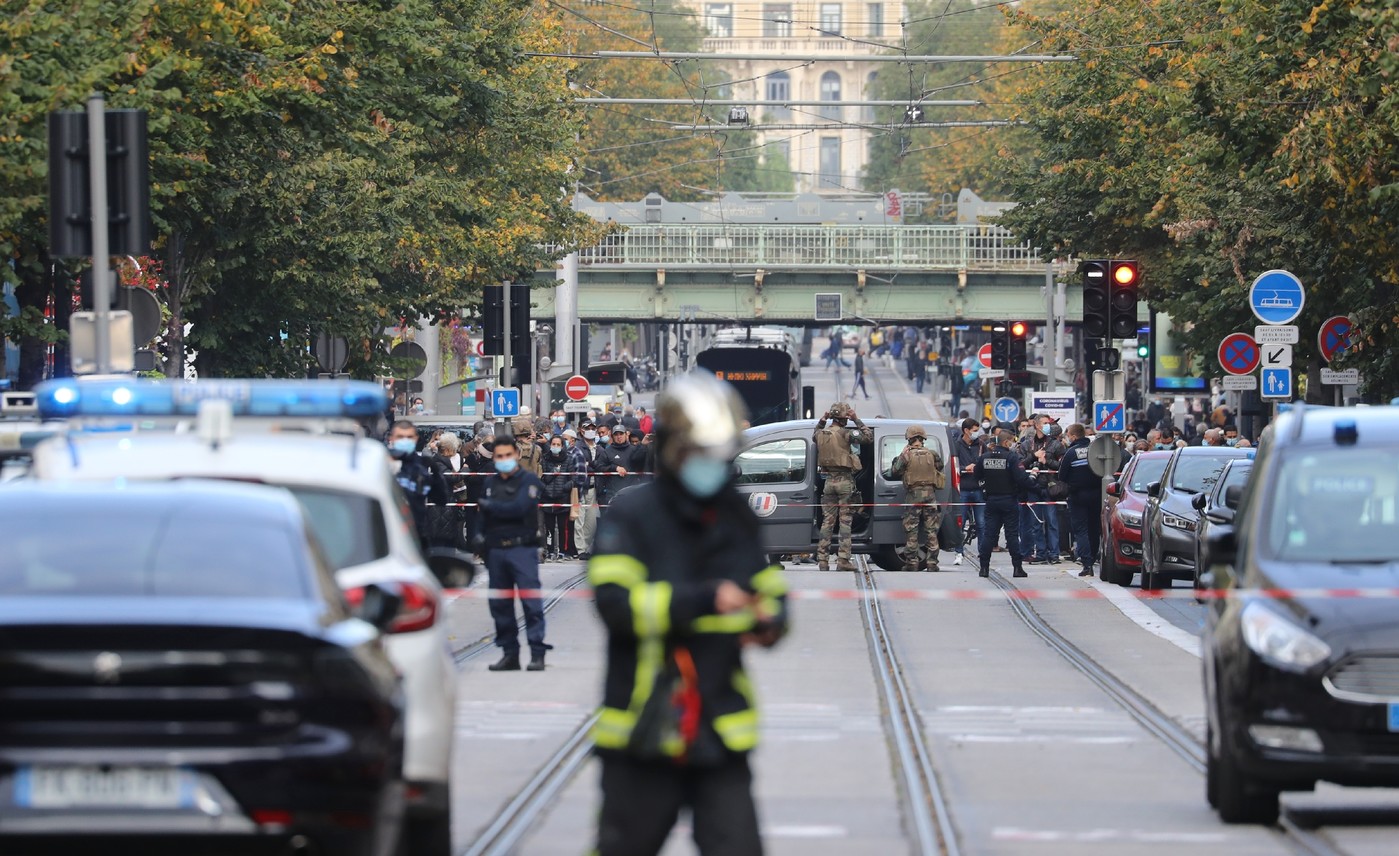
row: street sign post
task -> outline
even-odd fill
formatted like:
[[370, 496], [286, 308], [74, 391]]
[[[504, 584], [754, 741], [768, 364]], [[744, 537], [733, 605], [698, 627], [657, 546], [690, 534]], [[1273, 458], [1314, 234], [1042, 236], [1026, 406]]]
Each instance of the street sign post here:
[[1103, 433], [1119, 433], [1126, 431], [1126, 416], [1124, 401], [1095, 401], [1093, 407], [1093, 423], [1095, 431]]
[[1318, 351], [1323, 360], [1329, 363], [1349, 349], [1354, 329], [1353, 321], [1347, 316], [1333, 316], [1322, 323], [1318, 335]]
[[1222, 340], [1218, 350], [1218, 360], [1224, 371], [1232, 375], [1249, 375], [1258, 368], [1261, 358], [1261, 351], [1255, 340], [1246, 333], [1238, 332], [1228, 335]]
[[1275, 368], [1263, 368], [1261, 376], [1261, 394], [1264, 399], [1290, 399], [1292, 395], [1292, 371], [1290, 367], [1279, 367]]
[[1262, 364], [1263, 368], [1291, 367], [1293, 358], [1293, 350], [1291, 345], [1266, 345], [1261, 348], [1263, 357]]
[[573, 401], [584, 401], [587, 397], [590, 391], [590, 384], [586, 377], [579, 375], [573, 375], [566, 380], [564, 390], [567, 398]]
[[497, 418], [518, 416], [520, 408], [520, 390], [516, 388], [498, 388], [491, 393], [492, 409], [493, 415]]
[[1257, 319], [1267, 325], [1289, 325], [1301, 314], [1305, 301], [1305, 292], [1301, 281], [1293, 274], [1284, 270], [1270, 270], [1258, 276], [1251, 285], [1249, 292], [1249, 306]]
[[1272, 344], [1297, 344], [1300, 340], [1299, 328], [1294, 325], [1259, 325], [1254, 328], [1254, 339], [1259, 345]]
[[1021, 412], [1021, 408], [1019, 404], [1014, 398], [1007, 397], [1003, 397], [996, 400], [993, 406], [993, 414], [998, 422], [1004, 422], [1008, 423], [1016, 421], [1019, 417]]
[[1098, 434], [1090, 443], [1088, 451], [1088, 459], [1090, 467], [1095, 474], [1104, 478], [1116, 472], [1121, 463], [1121, 451], [1114, 438], [1107, 434]]

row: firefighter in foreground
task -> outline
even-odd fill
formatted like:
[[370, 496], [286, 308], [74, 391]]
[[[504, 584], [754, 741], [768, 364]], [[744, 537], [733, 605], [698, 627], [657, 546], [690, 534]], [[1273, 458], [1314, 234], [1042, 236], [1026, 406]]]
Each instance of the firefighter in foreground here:
[[[818, 422], [812, 436], [817, 448], [817, 468], [826, 477], [821, 496], [823, 513], [817, 552], [818, 570], [829, 570], [828, 557], [832, 535], [838, 536], [838, 570], [855, 571], [851, 558], [853, 503], [857, 494], [855, 475], [863, 468], [859, 458], [851, 449], [852, 443], [867, 445], [873, 443], [873, 430], [863, 423], [848, 404], [837, 402]], [[854, 428], [847, 427], [848, 422], [854, 422]], [[834, 424], [827, 428], [828, 419]]]
[[[903, 522], [906, 538], [903, 559], [903, 571], [925, 570], [935, 572], [940, 570], [938, 563], [938, 534], [942, 519], [942, 511], [937, 501], [937, 490], [945, 488], [944, 460], [936, 450], [926, 448], [927, 432], [922, 426], [911, 426], [905, 432], [907, 446], [892, 462], [891, 473], [894, 478], [902, 480], [906, 490]], [[920, 523], [923, 531], [920, 539]]]
[[739, 449], [744, 408], [733, 388], [711, 376], [692, 374], [674, 380], [659, 398], [656, 411], [657, 479], [619, 496], [599, 524], [588, 571], [598, 610], [609, 634], [604, 700], [593, 736], [600, 762], [603, 797], [596, 853], [600, 856], [649, 856], [660, 851], [683, 806], [691, 810], [694, 841], [704, 856], [755, 856], [762, 852], [747, 755], [758, 742], [758, 715], [740, 653], [746, 645], [773, 646], [787, 630], [786, 587], [779, 567], [769, 563], [760, 543], [758, 520], [732, 483], [732, 461]]

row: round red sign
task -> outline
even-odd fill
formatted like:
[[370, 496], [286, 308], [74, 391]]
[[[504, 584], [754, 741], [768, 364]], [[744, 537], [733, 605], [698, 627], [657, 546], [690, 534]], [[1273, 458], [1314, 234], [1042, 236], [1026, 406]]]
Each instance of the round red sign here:
[[580, 375], [573, 375], [566, 381], [564, 391], [569, 399], [575, 401], [581, 401], [585, 399], [589, 393], [590, 389], [590, 385], [587, 379]]
[[1218, 358], [1221, 366], [1227, 373], [1235, 375], [1248, 375], [1257, 369], [1261, 360], [1261, 350], [1253, 338], [1245, 333], [1234, 333], [1225, 337], [1221, 342], [1218, 352]]
[[986, 344], [979, 349], [978, 356], [980, 362], [982, 366], [989, 369], [991, 366], [991, 356], [992, 348], [990, 344]]

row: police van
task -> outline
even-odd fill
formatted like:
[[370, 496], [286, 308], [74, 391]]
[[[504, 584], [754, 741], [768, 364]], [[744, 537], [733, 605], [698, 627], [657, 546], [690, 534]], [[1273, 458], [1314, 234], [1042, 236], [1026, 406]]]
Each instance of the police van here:
[[[813, 553], [821, 527], [821, 494], [825, 478], [818, 473], [814, 419], [760, 425], [744, 431], [743, 448], [736, 459], [736, 484], [759, 518], [764, 546], [773, 555]], [[880, 568], [895, 572], [904, 566], [899, 551], [907, 541], [902, 523], [905, 486], [891, 474], [892, 462], [907, 445], [905, 430], [919, 425], [929, 432], [925, 446], [942, 456], [947, 485], [936, 492], [945, 512], [938, 537], [941, 551], [958, 551], [961, 547], [961, 506], [950, 504], [960, 502], [959, 481], [951, 444], [960, 431], [956, 424], [928, 421], [877, 418], [863, 421], [874, 433], [874, 443], [853, 449], [863, 465], [855, 477], [858, 493], [852, 521], [852, 552], [868, 554]]]

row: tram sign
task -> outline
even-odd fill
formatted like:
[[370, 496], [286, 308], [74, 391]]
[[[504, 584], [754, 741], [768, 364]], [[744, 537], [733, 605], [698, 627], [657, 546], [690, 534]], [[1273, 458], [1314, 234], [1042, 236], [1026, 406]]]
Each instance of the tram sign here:
[[1301, 314], [1306, 299], [1302, 282], [1292, 273], [1282, 270], [1270, 270], [1258, 276], [1251, 285], [1249, 292], [1249, 302], [1252, 312], [1259, 321], [1271, 325], [1288, 325]]

